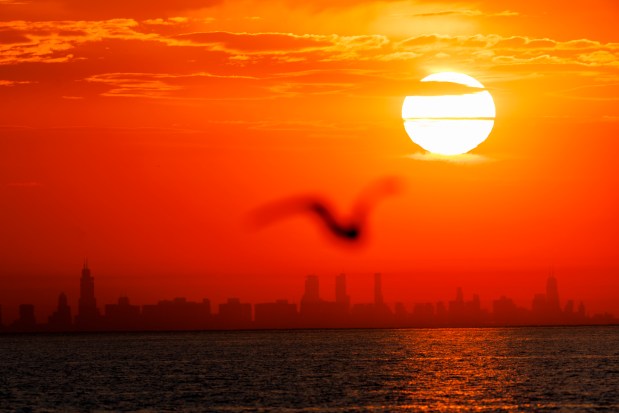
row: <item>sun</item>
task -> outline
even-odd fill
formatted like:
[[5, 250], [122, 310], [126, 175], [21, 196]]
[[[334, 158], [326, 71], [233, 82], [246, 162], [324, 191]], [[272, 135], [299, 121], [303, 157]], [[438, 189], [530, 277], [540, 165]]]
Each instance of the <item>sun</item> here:
[[[492, 130], [496, 113], [494, 102], [491, 95], [480, 82], [468, 75], [452, 72], [443, 72], [429, 75], [420, 82], [432, 82], [436, 85], [447, 86], [437, 93], [426, 93], [406, 97], [402, 107], [402, 115], [405, 129], [411, 140], [429, 152], [442, 155], [455, 155], [467, 153], [486, 140]], [[457, 93], [448, 91], [450, 84]]]

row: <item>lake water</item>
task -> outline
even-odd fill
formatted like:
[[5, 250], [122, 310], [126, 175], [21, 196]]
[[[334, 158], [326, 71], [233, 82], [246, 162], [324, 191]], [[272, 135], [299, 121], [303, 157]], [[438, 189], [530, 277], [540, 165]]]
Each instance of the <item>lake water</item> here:
[[222, 411], [226, 412], [267, 411], [305, 412], [314, 411], [619, 411], [619, 327], [572, 327], [562, 328], [363, 330], [333, 330], [49, 335], [0, 335], [0, 411]]

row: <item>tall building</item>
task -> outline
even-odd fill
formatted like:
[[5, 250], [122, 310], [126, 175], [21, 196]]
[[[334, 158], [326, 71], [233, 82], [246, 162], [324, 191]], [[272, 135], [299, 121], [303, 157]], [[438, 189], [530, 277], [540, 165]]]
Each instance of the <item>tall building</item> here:
[[559, 299], [558, 286], [556, 278], [552, 275], [550, 275], [547, 281], [546, 290], [546, 299], [549, 311], [556, 312], [560, 312], [560, 303]]
[[463, 291], [461, 287], [458, 287], [457, 289], [456, 298], [456, 302], [458, 303], [462, 303], [464, 302]]
[[68, 303], [67, 297], [64, 293], [60, 293], [58, 300], [58, 305], [56, 311], [49, 317], [48, 322], [49, 329], [53, 331], [67, 331], [71, 329], [72, 324], [71, 309]]
[[229, 298], [226, 303], [219, 304], [219, 317], [220, 327], [228, 329], [243, 328], [247, 328], [251, 326], [252, 316], [252, 306], [248, 303], [241, 303], [240, 299], [236, 298]]
[[381, 306], [384, 304], [382, 292], [382, 274], [380, 273], [375, 273], [374, 276], [374, 302], [377, 306]]
[[299, 319], [302, 327], [309, 327], [311, 328], [324, 327], [326, 320], [332, 321], [333, 311], [335, 304], [336, 303], [324, 301], [320, 298], [319, 289], [319, 278], [315, 275], [308, 275], [305, 282], [305, 290], [300, 304]]
[[560, 306], [558, 287], [556, 278], [551, 274], [546, 281], [546, 294], [535, 294], [532, 307], [532, 315], [534, 323], [547, 325], [564, 323], [565, 319], [564, 314]]
[[94, 288], [94, 279], [91, 274], [87, 261], [85, 261], [80, 280], [80, 293], [78, 310], [78, 314], [76, 318], [76, 325], [78, 329], [87, 329], [85, 330], [96, 329], [100, 325], [100, 315], [97, 307]]
[[336, 303], [347, 308], [350, 304], [350, 298], [347, 294], [346, 283], [346, 274], [341, 274], [336, 277], [336, 284], [335, 289]]
[[455, 299], [448, 302], [448, 320], [449, 324], [457, 326], [462, 326], [467, 325], [466, 312], [466, 306], [464, 300], [464, 296], [462, 288], [458, 286]]
[[30, 304], [20, 304], [19, 307], [19, 317], [12, 325], [12, 329], [15, 331], [26, 332], [35, 331], [36, 327], [35, 310], [34, 305]]
[[315, 275], [308, 275], [305, 282], [305, 289], [304, 294], [302, 298], [302, 303], [316, 303], [320, 302], [319, 289], [319, 278]]
[[210, 301], [206, 298], [199, 302], [192, 302], [183, 297], [178, 297], [171, 300], [164, 300], [155, 305], [144, 305], [142, 308], [142, 317], [145, 328], [151, 330], [199, 330], [207, 328], [211, 325], [212, 319]]
[[135, 330], [139, 328], [140, 324], [140, 307], [136, 305], [131, 305], [128, 297], [120, 297], [117, 304], [107, 304], [105, 307], [105, 328], [111, 330], [115, 330], [119, 331], [124, 330]]
[[294, 328], [298, 323], [298, 315], [296, 305], [285, 300], [277, 300], [276, 302], [266, 303], [258, 303], [254, 305], [254, 316], [256, 328]]

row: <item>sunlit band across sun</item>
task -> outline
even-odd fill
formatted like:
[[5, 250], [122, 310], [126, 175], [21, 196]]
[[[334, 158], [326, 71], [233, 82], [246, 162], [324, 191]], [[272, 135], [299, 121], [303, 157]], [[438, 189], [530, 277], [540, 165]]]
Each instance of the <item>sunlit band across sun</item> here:
[[[413, 141], [424, 149], [432, 153], [443, 155], [456, 155], [468, 152], [476, 147], [488, 137], [494, 125], [495, 107], [492, 97], [482, 84], [470, 76], [458, 73], [446, 72], [431, 75], [424, 78], [421, 82], [444, 82], [455, 83], [471, 87], [472, 93], [455, 95], [419, 96], [406, 96], [402, 108], [402, 116], [406, 132]], [[481, 89], [478, 93], [475, 88]]]

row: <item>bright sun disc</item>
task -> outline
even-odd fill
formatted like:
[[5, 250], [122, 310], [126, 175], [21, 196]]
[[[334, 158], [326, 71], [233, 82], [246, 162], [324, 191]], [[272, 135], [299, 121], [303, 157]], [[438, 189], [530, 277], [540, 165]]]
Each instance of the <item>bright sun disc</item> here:
[[494, 125], [495, 107], [492, 97], [482, 84], [475, 79], [467, 75], [453, 72], [445, 72], [429, 75], [420, 82], [441, 82], [441, 84], [456, 84], [470, 87], [471, 91], [467, 93], [455, 94], [422, 95], [406, 96], [402, 108], [402, 115], [405, 129], [412, 141], [431, 153], [443, 155], [456, 155], [468, 152], [476, 147], [488, 137]]

